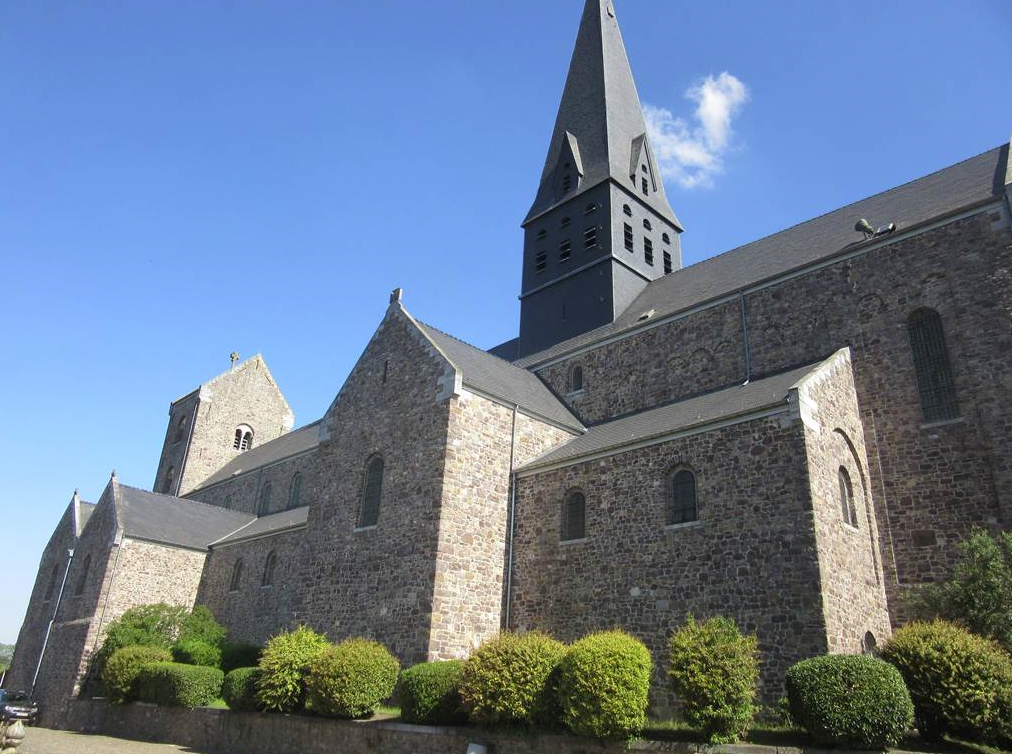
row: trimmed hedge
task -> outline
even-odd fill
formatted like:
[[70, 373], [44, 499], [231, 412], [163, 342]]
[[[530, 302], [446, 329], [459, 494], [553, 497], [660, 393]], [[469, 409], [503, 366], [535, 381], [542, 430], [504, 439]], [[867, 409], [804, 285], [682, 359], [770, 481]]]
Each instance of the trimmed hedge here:
[[621, 631], [609, 631], [590, 635], [574, 643], [561, 661], [559, 676], [559, 695], [563, 721], [574, 734], [601, 739], [626, 740], [640, 731], [645, 724], [652, 664], [649, 651], [640, 641]]
[[225, 641], [227, 630], [217, 620], [208, 607], [202, 605], [194, 607], [192, 611], [183, 618], [180, 625], [177, 641], [178, 645], [195, 641], [203, 642], [213, 647], [220, 649]]
[[363, 638], [353, 638], [327, 648], [312, 659], [306, 679], [307, 707], [316, 714], [343, 719], [358, 719], [371, 716], [379, 705], [393, 694], [400, 669], [399, 662], [382, 644]]
[[913, 700], [917, 727], [924, 738], [937, 740], [947, 733], [962, 738], [985, 743], [1012, 742], [1012, 658], [993, 641], [977, 636], [954, 624], [942, 621], [928, 623], [912, 623], [896, 631], [882, 650], [881, 657], [896, 667], [904, 678]]
[[187, 640], [177, 643], [172, 649], [172, 657], [175, 662], [182, 664], [211, 667], [220, 667], [222, 656], [221, 649], [202, 640]]
[[116, 650], [105, 662], [101, 676], [110, 700], [115, 703], [122, 703], [137, 699], [137, 677], [142, 668], [148, 664], [171, 661], [172, 657], [169, 651], [161, 647], [149, 646], [128, 646]]
[[221, 694], [224, 676], [221, 669], [167, 662], [146, 665], [140, 672], [137, 679], [138, 695], [141, 701], [167, 706], [191, 708], [205, 706], [215, 701]]
[[913, 723], [913, 704], [902, 677], [896, 668], [885, 662], [871, 657], [835, 655], [818, 657], [798, 662], [786, 672], [786, 685], [792, 719], [804, 728], [818, 743], [858, 749], [885, 750], [898, 744]]
[[755, 704], [759, 671], [759, 661], [756, 637], [743, 635], [732, 620], [716, 617], [699, 624], [690, 616], [686, 624], [672, 635], [669, 646], [669, 677], [672, 689], [684, 704], [683, 714], [689, 724], [700, 729], [710, 743], [728, 743], [742, 738], [750, 727], [757, 711]]
[[264, 647], [244, 642], [225, 642], [221, 646], [221, 660], [220, 667], [227, 674], [232, 671], [241, 668], [255, 667], [259, 665], [261, 655]]
[[319, 654], [329, 646], [326, 637], [300, 625], [296, 630], [278, 635], [270, 640], [262, 653], [259, 666], [263, 673], [258, 683], [258, 697], [261, 707], [266, 710], [287, 713], [296, 712], [304, 708], [306, 695], [305, 679], [309, 663]]
[[257, 686], [261, 673], [260, 669], [256, 667], [236, 668], [225, 675], [222, 687], [222, 697], [231, 710], [238, 712], [255, 712], [261, 708], [257, 696]]
[[396, 693], [401, 709], [401, 716], [404, 722], [422, 725], [458, 725], [467, 721], [467, 715], [462, 705], [459, 688], [463, 675], [464, 662], [456, 660], [418, 664], [404, 671], [401, 675]]
[[504, 633], [480, 646], [465, 664], [460, 687], [462, 701], [472, 721], [485, 726], [522, 725], [551, 727], [559, 724], [561, 713], [557, 697], [558, 667], [567, 649], [563, 644], [543, 633], [532, 632], [523, 635]]

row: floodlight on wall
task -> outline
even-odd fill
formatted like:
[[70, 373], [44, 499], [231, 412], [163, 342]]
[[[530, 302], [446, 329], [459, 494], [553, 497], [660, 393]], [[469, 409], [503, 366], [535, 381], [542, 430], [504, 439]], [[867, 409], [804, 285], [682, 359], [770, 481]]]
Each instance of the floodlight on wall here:
[[469, 743], [466, 754], [487, 754], [487, 747], [483, 745], [474, 743]]
[[855, 224], [855, 230], [864, 234], [865, 239], [869, 238], [875, 235], [875, 230], [866, 219], [862, 218]]

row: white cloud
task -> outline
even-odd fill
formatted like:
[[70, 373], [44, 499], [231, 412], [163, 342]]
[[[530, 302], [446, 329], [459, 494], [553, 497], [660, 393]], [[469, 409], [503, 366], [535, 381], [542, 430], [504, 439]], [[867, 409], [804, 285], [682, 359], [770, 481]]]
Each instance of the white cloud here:
[[684, 97], [697, 104], [691, 123], [680, 117], [676, 117], [669, 109], [644, 104], [644, 112], [651, 141], [663, 176], [667, 179], [676, 181], [686, 188], [713, 185], [713, 177], [723, 172], [723, 157], [729, 149], [733, 119], [749, 99], [749, 88], [736, 77], [725, 71], [715, 77], [709, 76], [698, 85], [688, 88]]

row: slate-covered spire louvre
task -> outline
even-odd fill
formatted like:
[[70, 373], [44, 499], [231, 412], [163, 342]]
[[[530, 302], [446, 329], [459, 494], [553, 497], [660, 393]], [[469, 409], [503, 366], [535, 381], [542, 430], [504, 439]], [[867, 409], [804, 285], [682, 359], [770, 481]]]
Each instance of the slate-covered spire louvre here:
[[[557, 205], [610, 178], [628, 188], [635, 188], [630, 173], [634, 151], [645, 145], [653, 187], [652, 195], [641, 198], [656, 212], [681, 229], [681, 225], [668, 204], [659, 172], [647, 135], [646, 123], [612, 0], [587, 0], [584, 10], [537, 197], [526, 219], [525, 224]], [[557, 173], [560, 164], [568, 161], [574, 146], [581, 176], [569, 193], [561, 195]]]

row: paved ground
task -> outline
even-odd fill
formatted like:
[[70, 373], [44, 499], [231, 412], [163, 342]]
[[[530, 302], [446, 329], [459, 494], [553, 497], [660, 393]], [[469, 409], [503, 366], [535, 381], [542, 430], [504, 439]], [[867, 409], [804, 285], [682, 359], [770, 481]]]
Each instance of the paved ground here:
[[25, 741], [18, 750], [20, 754], [170, 754], [178, 752], [194, 753], [193, 749], [171, 745], [141, 743], [112, 738], [57, 731], [41, 728], [26, 728], [27, 734]]

